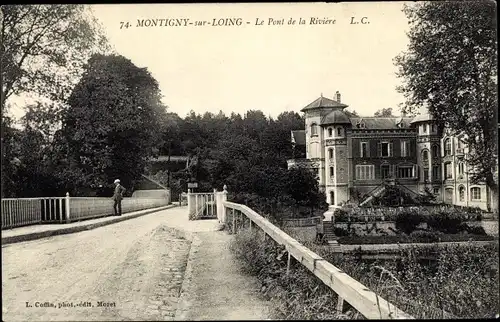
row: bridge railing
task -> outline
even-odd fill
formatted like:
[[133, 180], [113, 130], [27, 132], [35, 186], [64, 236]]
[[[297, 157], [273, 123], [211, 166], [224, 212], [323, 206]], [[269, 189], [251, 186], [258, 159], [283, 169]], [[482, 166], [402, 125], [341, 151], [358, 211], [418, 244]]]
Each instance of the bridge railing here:
[[216, 218], [218, 217], [216, 204], [217, 194], [218, 194], [216, 190], [211, 193], [202, 192], [204, 193], [194, 193], [188, 190], [187, 198], [189, 219], [192, 220], [200, 219], [204, 217], [211, 218], [211, 217]]
[[[413, 319], [413, 317], [402, 311], [392, 304], [388, 302], [359, 282], [345, 273], [341, 270], [304, 246], [281, 230], [266, 219], [245, 205], [224, 201], [222, 203], [225, 209], [224, 221], [230, 228], [235, 235], [242, 227], [248, 226], [249, 229], [254, 229], [258, 228], [263, 231], [266, 237], [269, 236], [277, 243], [284, 246], [288, 254], [288, 260], [287, 273], [290, 269], [291, 256], [294, 258], [321, 280], [338, 295], [337, 310], [342, 311], [344, 301], [348, 303], [367, 319]], [[248, 218], [248, 225], [244, 223]]]
[[[70, 197], [70, 211], [67, 215], [67, 221], [76, 221], [89, 219], [113, 214], [113, 206], [114, 202], [111, 198], [93, 197]], [[168, 204], [170, 200], [162, 198], [124, 198], [121, 203], [122, 213], [132, 212], [151, 208], [160, 207]]]
[[[110, 198], [102, 197], [70, 197], [68, 193], [65, 197], [16, 198], [5, 198], [1, 200], [1, 230], [36, 224], [53, 223], [65, 223], [106, 216], [113, 214], [113, 205], [114, 201]], [[167, 198], [163, 197], [139, 198], [124, 198], [121, 203], [122, 207], [122, 213], [130, 212], [159, 207], [168, 205], [170, 202], [170, 196], [168, 193]]]

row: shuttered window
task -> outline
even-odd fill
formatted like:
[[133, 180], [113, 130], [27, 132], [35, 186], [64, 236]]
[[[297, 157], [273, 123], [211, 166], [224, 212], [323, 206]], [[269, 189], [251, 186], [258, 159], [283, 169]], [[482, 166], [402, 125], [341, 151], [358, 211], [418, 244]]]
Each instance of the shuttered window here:
[[375, 176], [375, 170], [374, 165], [357, 165], [356, 168], [356, 179], [359, 180], [373, 180]]
[[392, 157], [393, 155], [393, 143], [391, 142], [379, 142], [377, 146], [378, 150], [378, 156], [381, 157]]

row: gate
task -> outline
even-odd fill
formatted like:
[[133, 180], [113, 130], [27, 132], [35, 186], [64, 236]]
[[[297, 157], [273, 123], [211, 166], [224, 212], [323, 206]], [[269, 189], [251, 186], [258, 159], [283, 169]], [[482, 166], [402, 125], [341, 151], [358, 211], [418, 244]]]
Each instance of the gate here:
[[189, 220], [210, 219], [217, 219], [217, 211], [216, 198], [215, 193], [190, 193], [189, 191], [188, 196]]

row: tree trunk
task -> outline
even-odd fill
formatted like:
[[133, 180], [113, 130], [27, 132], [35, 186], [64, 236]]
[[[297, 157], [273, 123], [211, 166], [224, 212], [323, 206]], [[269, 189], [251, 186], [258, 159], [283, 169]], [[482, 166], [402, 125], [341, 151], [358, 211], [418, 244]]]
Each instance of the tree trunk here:
[[490, 208], [492, 212], [497, 213], [498, 213], [498, 200], [499, 196], [498, 191], [499, 190], [497, 185], [496, 184], [492, 184], [494, 185], [489, 186], [490, 192]]
[[486, 184], [489, 191], [487, 195], [487, 203], [489, 210], [488, 208], [489, 211], [498, 213], [498, 199], [499, 195], [498, 194], [499, 190], [498, 183], [498, 177], [492, 173], [489, 173], [486, 178]]

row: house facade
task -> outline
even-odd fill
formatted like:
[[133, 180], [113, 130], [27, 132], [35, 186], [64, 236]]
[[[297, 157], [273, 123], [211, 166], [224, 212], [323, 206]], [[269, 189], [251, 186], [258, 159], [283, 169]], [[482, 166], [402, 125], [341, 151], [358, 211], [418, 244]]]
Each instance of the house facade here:
[[385, 184], [395, 183], [413, 193], [421, 193], [426, 190], [435, 195], [437, 200], [446, 203], [465, 206], [479, 207], [486, 210], [491, 203], [489, 189], [483, 184], [473, 184], [470, 179], [470, 170], [467, 166], [466, 160], [468, 149], [459, 138], [450, 135], [448, 130], [440, 128], [438, 124], [427, 112], [414, 118], [404, 117], [359, 117], [344, 110], [348, 105], [341, 103], [341, 96], [338, 91], [333, 99], [321, 96], [301, 110], [305, 115], [305, 130], [291, 132], [294, 146], [306, 145], [306, 158], [288, 160], [288, 167], [303, 166], [311, 168], [317, 175], [320, 187], [325, 192], [327, 201], [331, 206], [337, 206], [351, 200], [381, 193]]

